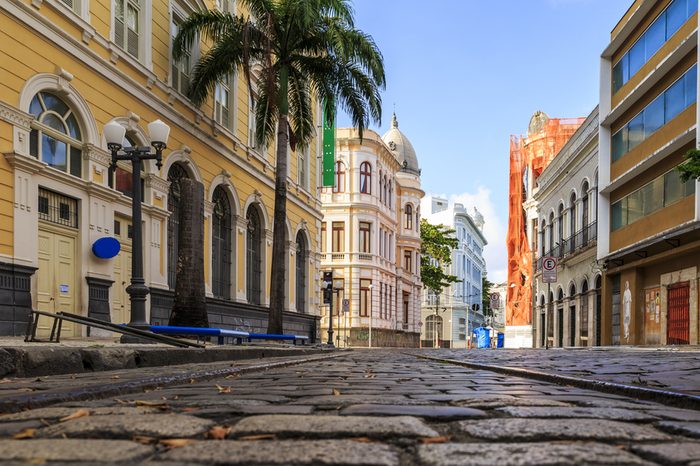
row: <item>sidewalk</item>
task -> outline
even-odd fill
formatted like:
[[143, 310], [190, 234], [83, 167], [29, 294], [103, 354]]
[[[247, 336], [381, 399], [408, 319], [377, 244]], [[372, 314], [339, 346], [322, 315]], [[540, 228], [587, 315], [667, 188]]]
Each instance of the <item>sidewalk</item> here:
[[21, 338], [11, 338], [0, 338], [0, 377], [33, 377], [51, 375], [88, 373], [92, 372], [173, 365], [210, 363], [214, 362], [314, 354], [328, 350], [318, 346], [295, 346], [280, 344], [209, 345], [204, 349], [194, 348], [177, 348], [162, 344], [122, 344], [113, 338], [105, 339], [91, 338], [87, 339], [63, 340], [59, 343], [27, 343]]

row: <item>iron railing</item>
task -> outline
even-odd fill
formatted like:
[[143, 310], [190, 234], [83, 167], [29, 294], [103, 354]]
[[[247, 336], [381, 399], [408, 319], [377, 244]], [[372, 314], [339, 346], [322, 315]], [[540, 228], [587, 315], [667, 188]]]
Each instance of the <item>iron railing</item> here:
[[592, 222], [565, 240], [560, 244], [552, 248], [536, 260], [536, 270], [541, 270], [544, 257], [553, 257], [558, 259], [575, 254], [586, 248], [595, 244], [597, 240], [597, 222]]

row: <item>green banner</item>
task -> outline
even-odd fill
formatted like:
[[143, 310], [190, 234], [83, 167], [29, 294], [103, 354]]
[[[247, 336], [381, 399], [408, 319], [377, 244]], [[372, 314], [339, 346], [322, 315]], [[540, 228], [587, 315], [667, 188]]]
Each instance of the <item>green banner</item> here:
[[323, 122], [323, 178], [322, 185], [325, 187], [333, 187], [335, 179], [334, 173], [335, 167], [335, 126], [334, 121], [329, 125], [326, 119], [325, 109], [324, 107]]

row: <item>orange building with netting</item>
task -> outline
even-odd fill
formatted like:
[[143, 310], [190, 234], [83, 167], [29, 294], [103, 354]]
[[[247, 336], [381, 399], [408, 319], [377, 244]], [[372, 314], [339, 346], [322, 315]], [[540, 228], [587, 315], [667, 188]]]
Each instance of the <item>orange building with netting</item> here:
[[533, 251], [537, 250], [537, 207], [532, 198], [533, 191], [537, 185], [537, 178], [580, 126], [586, 118], [551, 119], [543, 111], [537, 111], [531, 118], [526, 136], [511, 136], [510, 143], [509, 212], [509, 221], [507, 234], [508, 272], [508, 285], [506, 303], [506, 325], [505, 346], [510, 347], [532, 347], [532, 317]]

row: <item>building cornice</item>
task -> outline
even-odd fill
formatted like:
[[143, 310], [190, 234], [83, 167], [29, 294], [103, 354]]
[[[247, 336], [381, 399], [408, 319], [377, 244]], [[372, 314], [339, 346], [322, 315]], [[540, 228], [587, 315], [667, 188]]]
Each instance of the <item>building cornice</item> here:
[[[139, 100], [142, 104], [176, 124], [185, 133], [193, 137], [225, 159], [264, 184], [270, 189], [274, 189], [274, 181], [272, 176], [259, 176], [266, 171], [256, 169], [252, 163], [228, 148], [228, 146], [200, 128], [196, 120], [205, 121], [204, 127], [211, 128], [211, 118], [207, 116], [187, 102], [182, 101], [195, 115], [194, 121], [185, 117], [183, 113], [170, 104], [158, 98], [151, 90], [154, 85], [165, 92], [173, 88], [161, 81], [144, 65], [137, 62], [130, 64], [144, 75], [145, 86], [115, 66], [113, 62], [102, 57], [85, 43], [62, 30], [60, 26], [51, 21], [35, 9], [19, 0], [5, 0], [0, 3], [0, 11], [4, 11], [31, 30], [87, 66], [93, 72], [100, 75], [106, 80], [113, 83]], [[304, 203], [294, 192], [290, 192], [288, 199], [296, 206], [317, 218], [322, 218], [321, 211]], [[94, 40], [109, 51], [111, 42], [96, 33]], [[15, 109], [15, 116], [23, 113]], [[239, 140], [232, 141], [239, 146]]]
[[18, 109], [0, 100], [0, 119], [15, 126], [28, 131], [31, 129], [31, 123], [34, 119], [34, 116]]

